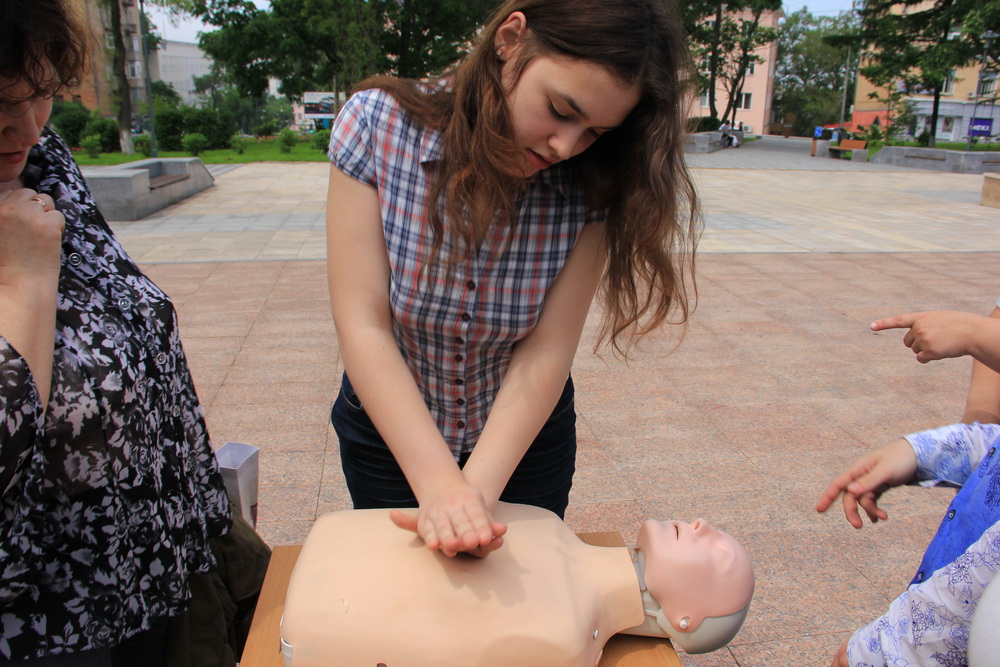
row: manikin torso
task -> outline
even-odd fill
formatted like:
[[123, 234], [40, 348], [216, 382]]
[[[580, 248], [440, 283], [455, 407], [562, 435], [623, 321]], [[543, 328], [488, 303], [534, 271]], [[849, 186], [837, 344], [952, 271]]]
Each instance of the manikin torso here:
[[291, 578], [282, 623], [282, 639], [291, 646], [294, 667], [345, 665], [400, 667], [507, 667], [524, 664], [524, 656], [531, 656], [531, 664], [549, 667], [596, 666], [605, 643], [613, 634], [644, 622], [643, 604], [629, 550], [585, 545], [552, 513], [529, 506], [500, 504], [494, 516], [509, 527], [503, 547], [482, 560], [463, 556], [450, 559], [426, 548], [414, 534], [397, 528], [389, 518], [387, 509], [331, 513], [318, 519], [306, 541]]

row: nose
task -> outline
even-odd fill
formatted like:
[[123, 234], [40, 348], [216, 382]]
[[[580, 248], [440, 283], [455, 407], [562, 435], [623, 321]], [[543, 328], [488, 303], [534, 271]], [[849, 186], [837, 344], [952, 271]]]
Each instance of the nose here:
[[17, 105], [9, 112], [3, 113], [2, 124], [3, 134], [26, 147], [32, 146], [40, 140], [41, 128], [36, 121], [31, 100]]
[[549, 146], [559, 160], [565, 160], [581, 153], [588, 148], [594, 139], [592, 135], [584, 129], [570, 126], [560, 128], [550, 137]]

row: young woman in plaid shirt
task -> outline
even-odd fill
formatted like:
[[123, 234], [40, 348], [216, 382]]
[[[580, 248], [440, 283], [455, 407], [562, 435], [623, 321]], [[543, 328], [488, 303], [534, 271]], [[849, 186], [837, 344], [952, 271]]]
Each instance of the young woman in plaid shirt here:
[[562, 516], [568, 503], [577, 447], [570, 369], [593, 296], [601, 287], [605, 315], [602, 339], [624, 354], [636, 337], [669, 320], [685, 321], [693, 288], [693, 253], [701, 226], [697, 198], [683, 161], [687, 90], [691, 78], [686, 41], [673, 5], [663, 0], [508, 0], [480, 33], [478, 46], [454, 71], [435, 81], [420, 82], [381, 77], [366, 81], [340, 112], [333, 130], [327, 217], [329, 278], [333, 313], [346, 371], [332, 414], [346, 479], [355, 507], [418, 507], [417, 513], [394, 512], [394, 520], [449, 557], [461, 551], [483, 556], [502, 545], [505, 527], [490, 516], [497, 500], [542, 506]]

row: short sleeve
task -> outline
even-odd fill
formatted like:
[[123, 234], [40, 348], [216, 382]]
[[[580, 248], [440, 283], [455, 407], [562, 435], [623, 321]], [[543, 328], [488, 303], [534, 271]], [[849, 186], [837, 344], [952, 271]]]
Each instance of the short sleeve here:
[[369, 102], [376, 91], [362, 91], [352, 96], [342, 108], [335, 120], [331, 133], [329, 152], [329, 156], [334, 166], [354, 179], [371, 186], [376, 185], [374, 151], [370, 106]]

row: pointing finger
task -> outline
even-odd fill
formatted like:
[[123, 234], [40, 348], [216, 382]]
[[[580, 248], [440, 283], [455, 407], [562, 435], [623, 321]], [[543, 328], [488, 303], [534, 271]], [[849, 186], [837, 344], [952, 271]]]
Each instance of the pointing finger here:
[[872, 322], [870, 326], [871, 330], [876, 331], [898, 328], [908, 328], [912, 326], [915, 321], [916, 314], [905, 314], [882, 319]]

